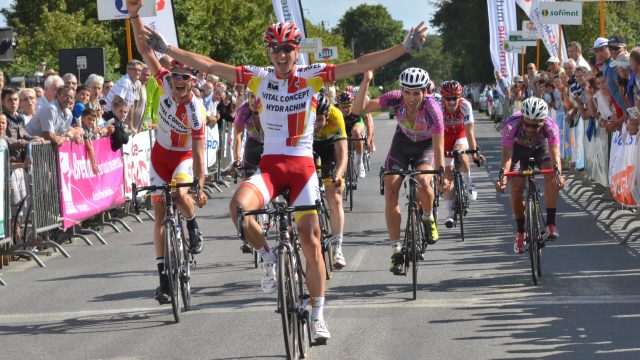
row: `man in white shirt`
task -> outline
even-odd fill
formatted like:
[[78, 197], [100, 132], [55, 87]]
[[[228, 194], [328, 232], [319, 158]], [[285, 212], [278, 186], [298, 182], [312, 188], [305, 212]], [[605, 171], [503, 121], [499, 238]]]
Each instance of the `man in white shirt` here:
[[63, 86], [57, 89], [56, 99], [50, 102], [47, 106], [40, 109], [26, 127], [27, 132], [32, 136], [39, 136], [59, 146], [67, 139], [74, 139], [81, 134], [82, 130], [78, 130], [70, 126], [73, 119], [69, 106], [74, 101], [75, 95], [75, 91], [67, 86]]
[[62, 78], [57, 75], [52, 75], [47, 77], [44, 83], [44, 95], [38, 98], [36, 105], [36, 113], [42, 108], [47, 107], [51, 101], [53, 101], [56, 97], [56, 92], [58, 88], [63, 86], [64, 82]]
[[567, 45], [567, 49], [568, 57], [576, 62], [576, 68], [580, 67], [584, 67], [590, 70], [590, 66], [588, 62], [582, 55], [582, 48], [580, 43], [576, 41], [572, 41]]
[[138, 88], [136, 87], [142, 74], [143, 67], [143, 63], [138, 60], [132, 60], [127, 63], [127, 73], [118, 80], [111, 88], [106, 97], [107, 104], [106, 109], [107, 112], [111, 111], [111, 105], [116, 97], [123, 99], [127, 105], [126, 121], [124, 118], [125, 123], [131, 123], [129, 117], [132, 116], [135, 111], [135, 101], [141, 100], [138, 97]]

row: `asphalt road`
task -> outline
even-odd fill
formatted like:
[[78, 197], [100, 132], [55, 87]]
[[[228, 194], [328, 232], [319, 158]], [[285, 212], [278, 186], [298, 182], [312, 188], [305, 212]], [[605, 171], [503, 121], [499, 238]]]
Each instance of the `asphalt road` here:
[[[543, 250], [543, 276], [540, 286], [532, 286], [527, 255], [513, 255], [512, 242], [515, 230], [506, 195], [497, 195], [490, 181], [496, 177], [500, 152], [498, 135], [486, 119], [477, 120], [477, 138], [490, 162], [489, 167], [472, 170], [480, 193], [465, 222], [466, 242], [460, 242], [458, 229], [441, 229], [441, 241], [430, 249], [420, 269], [418, 301], [411, 301], [410, 277], [394, 276], [387, 270], [390, 255], [383, 212], [383, 197], [379, 195], [377, 170], [360, 183], [353, 212], [347, 214], [344, 252], [349, 265], [328, 283], [326, 317], [333, 337], [326, 346], [311, 348], [311, 359], [640, 359], [640, 332], [636, 324], [640, 316], [639, 253], [631, 247], [621, 246], [588, 215], [563, 195], [558, 210], [558, 227], [563, 237]], [[34, 268], [33, 262], [12, 263], [2, 274], [9, 286], [0, 287], [0, 359], [282, 359], [285, 353], [279, 316], [275, 313], [276, 295], [264, 295], [259, 288], [259, 270], [253, 268], [252, 257], [242, 254], [227, 209], [233, 187], [216, 196], [199, 215], [199, 222], [206, 235], [205, 252], [199, 256], [193, 282], [193, 311], [183, 314], [183, 320], [175, 325], [169, 304], [161, 307], [152, 299], [157, 279], [151, 241], [152, 223], [132, 224], [134, 232], [117, 234], [107, 231], [108, 245], [85, 246], [81, 241], [64, 246], [71, 254], [70, 260], [57, 255], [44, 258], [47, 269]], [[385, 158], [395, 124], [383, 114], [376, 121], [376, 145], [371, 167], [378, 169]]]

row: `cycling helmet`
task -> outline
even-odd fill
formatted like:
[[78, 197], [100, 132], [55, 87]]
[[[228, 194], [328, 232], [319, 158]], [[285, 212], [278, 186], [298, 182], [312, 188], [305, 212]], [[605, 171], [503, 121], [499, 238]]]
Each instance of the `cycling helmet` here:
[[329, 111], [330, 103], [328, 98], [325, 94], [325, 90], [323, 89], [318, 93], [317, 97], [317, 101], [316, 114], [319, 115], [324, 115]]
[[400, 86], [405, 88], [414, 89], [419, 89], [426, 88], [430, 80], [428, 72], [422, 69], [418, 68], [407, 68], [400, 74], [399, 79]]
[[347, 91], [344, 91], [339, 95], [338, 100], [338, 104], [351, 104], [353, 101], [353, 97], [352, 93]]
[[441, 84], [440, 89], [440, 94], [445, 97], [455, 97], [461, 95], [463, 89], [459, 82], [458, 82], [454, 80], [449, 80]]
[[534, 120], [543, 121], [548, 115], [548, 106], [546, 102], [542, 99], [535, 97], [531, 97], [524, 100], [522, 104], [522, 116]]
[[199, 71], [182, 63], [173, 59], [172, 58], [170, 65], [170, 70], [172, 70], [172, 71], [177, 68], [185, 69], [185, 70], [189, 71], [191, 75], [196, 76], [197, 76], [198, 72]]
[[429, 81], [427, 85], [427, 93], [432, 94], [435, 92], [435, 84], [431, 81]]
[[278, 22], [268, 26], [264, 34], [264, 42], [265, 46], [272, 46], [290, 44], [299, 45], [302, 40], [302, 33], [298, 29], [295, 24], [288, 22]]

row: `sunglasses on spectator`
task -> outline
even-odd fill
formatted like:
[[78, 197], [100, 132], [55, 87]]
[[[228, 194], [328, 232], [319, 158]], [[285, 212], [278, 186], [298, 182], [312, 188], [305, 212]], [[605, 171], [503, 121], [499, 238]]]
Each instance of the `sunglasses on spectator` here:
[[533, 70], [536, 68], [532, 67], [527, 67], [527, 70]]
[[24, 101], [29, 100], [34, 101], [35, 99], [35, 97], [31, 96], [25, 96], [21, 98], [20, 97], [20, 101]]
[[456, 96], [452, 96], [454, 97], [445, 97], [443, 98], [447, 101], [455, 101], [459, 98]]
[[620, 50], [622, 48], [618, 46], [608, 46], [608, 49], [614, 51]]
[[296, 46], [292, 45], [289, 45], [279, 46], [276, 45], [274, 46], [269, 47], [270, 52], [273, 54], [277, 54], [284, 51], [284, 52], [288, 54], [296, 50]]
[[191, 79], [192, 79], [192, 75], [183, 73], [172, 72], [171, 75], [172, 78], [178, 80], [183, 79], [181, 80], [187, 81]]
[[524, 121], [523, 120], [522, 124], [525, 128], [538, 129], [543, 126], [543, 122], [538, 123], [534, 124]]

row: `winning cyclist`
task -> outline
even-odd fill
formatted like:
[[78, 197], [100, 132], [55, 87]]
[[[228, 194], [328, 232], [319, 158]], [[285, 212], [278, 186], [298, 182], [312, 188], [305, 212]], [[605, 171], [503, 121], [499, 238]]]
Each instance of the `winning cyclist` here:
[[[370, 70], [365, 72], [360, 91], [355, 99], [352, 111], [356, 114], [381, 110], [391, 107], [396, 107], [396, 118], [398, 123], [385, 164], [386, 171], [396, 171], [406, 169], [411, 161], [416, 170], [432, 170], [435, 157], [435, 167], [441, 170], [444, 164], [444, 128], [442, 111], [435, 98], [427, 94], [427, 86], [429, 82], [429, 75], [425, 70], [418, 68], [408, 68], [399, 75], [400, 89], [383, 94], [379, 99], [365, 100], [365, 95], [373, 74]], [[403, 258], [401, 254], [400, 228], [401, 222], [401, 215], [398, 199], [400, 189], [403, 179], [397, 175], [384, 177], [385, 199], [385, 215], [390, 239], [393, 249], [391, 260], [390, 271], [397, 275], [402, 272]], [[437, 227], [432, 213], [434, 197], [434, 192], [430, 184], [432, 175], [418, 175], [417, 179], [420, 184], [417, 195], [423, 210], [423, 221], [431, 232], [431, 239], [434, 244], [439, 238]]]
[[[235, 223], [237, 207], [249, 210], [261, 208], [285, 188], [290, 190], [292, 206], [314, 205], [318, 195], [318, 186], [312, 152], [313, 130], [317, 100], [316, 95], [325, 84], [383, 65], [409, 52], [419, 50], [424, 42], [426, 28], [422, 23], [409, 31], [403, 43], [388, 49], [365, 55], [353, 61], [337, 65], [320, 63], [306, 66], [296, 66], [302, 35], [293, 23], [278, 22], [267, 27], [263, 39], [271, 67], [242, 66], [238, 67], [215, 61], [205, 56], [183, 50], [168, 44], [160, 34], [147, 26], [143, 39], [154, 45], [154, 49], [207, 73], [216, 75], [232, 83], [242, 83], [251, 88], [262, 102], [261, 123], [265, 134], [264, 149], [258, 172], [238, 188], [230, 204], [231, 217]], [[307, 269], [306, 274], [307, 286], [311, 296], [313, 341], [325, 341], [331, 337], [323, 315], [325, 279], [325, 271], [319, 235], [320, 230], [317, 212], [305, 212], [296, 216]], [[251, 243], [262, 255], [264, 269], [261, 284], [264, 291], [275, 292], [275, 254], [269, 249], [259, 224], [248, 217], [244, 223], [244, 232]], [[128, 4], [136, 6], [133, 11], [129, 6], [130, 15], [136, 16], [142, 0], [128, 0]]]
[[[442, 83], [440, 87], [441, 103], [444, 117], [445, 133], [445, 152], [450, 152], [454, 150], [467, 150], [471, 146], [472, 149], [477, 149], [477, 145], [474, 132], [474, 118], [471, 104], [461, 96], [462, 92], [462, 87], [456, 80], [450, 80]], [[475, 201], [477, 197], [477, 193], [475, 185], [471, 180], [469, 161], [467, 156], [461, 156], [461, 163], [463, 178], [468, 185], [471, 200]], [[443, 208], [446, 214], [445, 225], [448, 229], [454, 225], [453, 216], [453, 195], [451, 189], [444, 192]], [[446, 159], [446, 174], [447, 178], [451, 179], [454, 160], [452, 156], [445, 155]], [[484, 156], [474, 153], [473, 158], [474, 162], [479, 163], [484, 163]]]
[[322, 90], [318, 95], [318, 102], [316, 110], [316, 120], [314, 134], [313, 150], [320, 157], [322, 165], [335, 164], [335, 173], [333, 177], [328, 168], [323, 168], [322, 177], [325, 188], [325, 193], [330, 209], [331, 215], [330, 219], [332, 232], [333, 266], [337, 271], [347, 266], [341, 247], [343, 241], [344, 219], [344, 210], [342, 206], [342, 193], [344, 189], [344, 175], [347, 164], [347, 138], [345, 124], [342, 114], [337, 108], [329, 103], [328, 96], [327, 98]]
[[[247, 100], [236, 112], [236, 116], [234, 120], [234, 133], [233, 152], [234, 160], [233, 164], [234, 174], [240, 166], [240, 158], [242, 158], [243, 171], [242, 181], [246, 180], [257, 171], [258, 165], [262, 155], [264, 146], [264, 133], [260, 124], [260, 119], [259, 114], [261, 107], [260, 101], [248, 87], [245, 91]], [[249, 243], [245, 239], [241, 247], [242, 253], [251, 253], [252, 249]], [[242, 157], [240, 155], [242, 144], [242, 140], [245, 130], [247, 135], [244, 147], [244, 152]]]
[[[520, 169], [528, 169], [528, 159], [533, 157], [539, 169], [553, 169], [555, 165], [562, 172], [559, 147], [559, 131], [557, 125], [548, 115], [548, 105], [542, 98], [530, 97], [522, 102], [522, 111], [514, 113], [505, 123], [502, 133], [502, 155], [501, 170], [508, 169], [512, 171]], [[512, 177], [509, 181], [511, 192], [510, 200], [517, 226], [517, 234], [514, 246], [514, 252], [521, 254], [524, 250], [525, 227], [524, 208], [524, 197], [525, 179], [521, 177]], [[559, 239], [559, 233], [556, 228], [555, 219], [559, 190], [564, 187], [564, 178], [560, 175], [556, 184], [553, 174], [544, 175], [545, 181], [544, 195], [547, 215], [547, 225], [545, 237], [550, 240]], [[504, 179], [498, 179], [495, 184], [497, 191], [505, 192], [506, 186]]]
[[[152, 49], [148, 47], [146, 42], [136, 38], [137, 49], [163, 89], [163, 94], [160, 100], [158, 112], [159, 118], [156, 139], [151, 154], [151, 170], [150, 179], [151, 185], [161, 185], [174, 180], [178, 183], [193, 182], [194, 175], [199, 179], [201, 191], [197, 196], [197, 205], [201, 208], [206, 204], [207, 198], [202, 190], [204, 179], [204, 150], [206, 111], [201, 101], [191, 93], [196, 84], [195, 70], [173, 60], [170, 70], [165, 69], [158, 61]], [[170, 302], [168, 277], [164, 274], [164, 261], [163, 220], [165, 216], [164, 198], [157, 194], [152, 197], [155, 211], [154, 238], [155, 253], [160, 280], [160, 286], [156, 289], [155, 299], [162, 304]], [[196, 221], [196, 213], [193, 200], [188, 194], [188, 188], [179, 188], [175, 200], [178, 208], [186, 218], [192, 253], [197, 254], [203, 250], [203, 239]], [[143, 24], [137, 15], [131, 17], [135, 34], [143, 33]]]
[[[365, 121], [370, 121], [366, 114], [360, 115], [356, 115], [352, 113], [353, 91], [353, 87], [351, 87], [351, 91], [343, 91], [338, 97], [338, 106], [342, 113], [347, 131], [347, 136], [352, 139], [363, 139], [365, 132]], [[362, 178], [366, 176], [363, 159], [364, 149], [364, 141], [354, 141], [353, 144], [355, 155], [356, 164], [355, 165], [358, 176]], [[371, 125], [369, 128], [374, 129]]]

